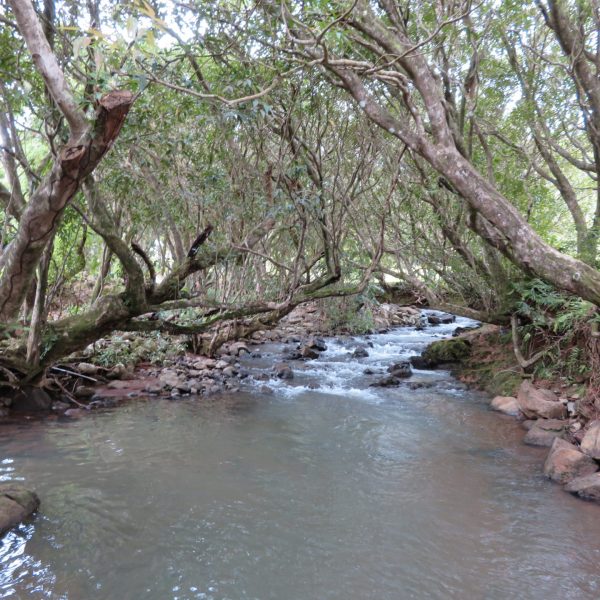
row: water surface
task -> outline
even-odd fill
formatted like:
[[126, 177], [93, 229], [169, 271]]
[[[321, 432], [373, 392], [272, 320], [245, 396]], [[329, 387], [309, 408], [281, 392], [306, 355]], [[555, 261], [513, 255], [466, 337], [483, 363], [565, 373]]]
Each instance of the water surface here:
[[[253, 389], [229, 396], [177, 402], [154, 399], [132, 402], [117, 410], [97, 413], [77, 421], [48, 421], [0, 427], [0, 479], [29, 482], [43, 498], [40, 515], [5, 538], [0, 549], [0, 598], [133, 599], [388, 600], [407, 599], [597, 599], [600, 595], [600, 507], [574, 499], [543, 478], [541, 471], [545, 451], [521, 445], [523, 430], [512, 420], [489, 411], [484, 396], [465, 390], [445, 372], [416, 372], [408, 382], [395, 390], [367, 387], [378, 376], [361, 374], [366, 365], [379, 372], [392, 360], [417, 352], [432, 336], [448, 333], [448, 325], [418, 333], [407, 329], [373, 337], [368, 359], [351, 359], [345, 346], [331, 342], [323, 358], [303, 364], [292, 382], [277, 382], [271, 395]], [[267, 370], [274, 359], [267, 352], [252, 368]], [[434, 386], [410, 390], [409, 382], [420, 382]]]

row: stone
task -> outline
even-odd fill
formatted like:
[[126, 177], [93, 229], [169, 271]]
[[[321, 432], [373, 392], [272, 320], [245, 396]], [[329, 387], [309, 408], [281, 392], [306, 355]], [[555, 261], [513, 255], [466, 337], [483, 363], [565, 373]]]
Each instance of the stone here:
[[555, 438], [544, 465], [544, 474], [551, 479], [560, 483], [565, 484], [578, 477], [590, 475], [598, 471], [598, 464], [591, 458], [583, 453], [574, 445], [560, 438]]
[[533, 425], [528, 431], [523, 440], [525, 444], [529, 445], [547, 447], [551, 447], [555, 439], [563, 436], [568, 426], [568, 422], [555, 419], [540, 419], [535, 421]]
[[52, 410], [56, 412], [64, 412], [70, 408], [70, 404], [67, 403], [62, 401], [56, 401], [52, 403]]
[[36, 493], [19, 484], [13, 482], [0, 484], [0, 535], [5, 533], [14, 527], [37, 510], [40, 504], [40, 500]]
[[230, 363], [222, 358], [215, 363], [214, 368], [221, 370], [222, 370], [229, 366]]
[[193, 366], [196, 369], [200, 370], [211, 369], [215, 368], [217, 361], [214, 359], [206, 357], [202, 357], [194, 361]]
[[75, 369], [80, 373], [84, 375], [93, 376], [98, 374], [100, 370], [99, 366], [89, 363], [82, 362], [75, 365]]
[[83, 385], [79, 385], [75, 388], [74, 393], [75, 397], [82, 399], [88, 399], [93, 396], [95, 392], [95, 388], [88, 386]]
[[565, 490], [582, 498], [593, 501], [600, 502], [600, 473], [597, 472], [593, 474], [580, 477], [578, 477], [572, 480], [565, 486]]
[[581, 442], [581, 448], [584, 453], [595, 459], [600, 459], [600, 420], [594, 420], [589, 426], [585, 432]]
[[85, 413], [82, 409], [78, 408], [70, 408], [64, 412], [64, 416], [71, 418], [78, 419], [76, 418], [81, 418]]
[[275, 365], [273, 369], [275, 374], [277, 378], [288, 380], [293, 379], [294, 375], [292, 369], [286, 363], [282, 363], [278, 365]]
[[387, 370], [392, 376], [400, 378], [410, 377], [412, 374], [412, 370], [410, 362], [406, 361], [400, 361], [389, 366]]
[[372, 375], [376, 372], [374, 370], [370, 368], [366, 368], [365, 370], [364, 368], [363, 374], [368, 375]]
[[328, 350], [325, 342], [322, 338], [314, 337], [310, 337], [306, 344], [306, 347], [319, 352], [322, 352]]
[[420, 370], [428, 370], [433, 369], [435, 365], [434, 365], [433, 361], [422, 356], [410, 356], [409, 361], [414, 368]]
[[364, 348], [360, 347], [354, 350], [351, 354], [353, 358], [365, 358], [369, 356], [369, 355], [368, 351]]
[[389, 387], [398, 386], [401, 382], [399, 378], [391, 375], [371, 384], [370, 383], [370, 387]]
[[442, 364], [459, 362], [467, 358], [471, 352], [471, 342], [463, 338], [451, 338], [449, 339], [437, 341], [430, 344], [422, 354], [422, 357], [431, 362], [432, 366]]
[[517, 417], [521, 415], [521, 412], [516, 398], [507, 396], [496, 396], [491, 400], [490, 407], [494, 410], [501, 412], [507, 415]]
[[317, 359], [319, 356], [319, 352], [312, 348], [307, 345], [303, 346], [302, 346], [299, 352], [301, 358], [310, 359], [308, 360]]
[[454, 323], [456, 319], [454, 315], [445, 314], [443, 315], [428, 315], [427, 318], [428, 323], [433, 325], [446, 324]]
[[239, 356], [244, 353], [250, 354], [250, 351], [246, 343], [242, 342], [236, 342], [231, 344], [229, 348], [229, 353], [234, 356]]
[[235, 376], [237, 372], [235, 368], [232, 366], [226, 366], [222, 371], [223, 375], [226, 377], [231, 377]]
[[518, 392], [517, 400], [522, 413], [527, 417], [532, 418], [555, 419], [560, 419], [567, 416], [567, 411], [566, 406], [559, 402], [557, 396], [549, 390], [535, 388], [531, 382], [526, 380], [522, 382]]
[[15, 412], [28, 412], [47, 411], [51, 409], [52, 403], [52, 399], [44, 389], [32, 386], [27, 386], [15, 392], [12, 401], [11, 409]]
[[122, 379], [128, 375], [127, 368], [122, 363], [118, 363], [113, 367], [106, 373], [106, 377], [110, 379]]
[[537, 420], [532, 419], [528, 419], [521, 422], [521, 425], [524, 429], [528, 431], [535, 425], [536, 421]]

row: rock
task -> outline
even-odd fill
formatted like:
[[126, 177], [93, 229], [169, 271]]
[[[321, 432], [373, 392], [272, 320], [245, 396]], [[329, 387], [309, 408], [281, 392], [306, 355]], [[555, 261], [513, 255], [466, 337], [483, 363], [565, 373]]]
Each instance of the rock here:
[[371, 384], [370, 383], [370, 387], [387, 387], [398, 386], [401, 382], [399, 378], [391, 375]]
[[122, 379], [128, 375], [127, 368], [122, 363], [118, 363], [112, 368], [107, 372], [106, 377], [110, 379]]
[[277, 378], [288, 380], [293, 379], [294, 375], [292, 369], [286, 363], [282, 363], [274, 366], [273, 370]]
[[235, 368], [232, 366], [226, 366], [222, 371], [223, 375], [227, 377], [231, 377], [235, 376], [237, 372]]
[[535, 425], [536, 421], [537, 420], [532, 419], [528, 419], [521, 422], [521, 426], [526, 430], [528, 431]]
[[206, 357], [202, 357], [194, 361], [193, 366], [196, 369], [200, 370], [211, 369], [215, 368], [217, 361], [214, 359]]
[[260, 387], [259, 391], [264, 394], [273, 394], [274, 392], [274, 390], [270, 387], [266, 385], [264, 385]]
[[354, 350], [351, 354], [353, 358], [365, 358], [369, 356], [369, 355], [368, 351], [364, 348], [360, 347]]
[[319, 357], [319, 352], [312, 348], [307, 345], [306, 345], [302, 347], [301, 348], [299, 352], [299, 353], [302, 358], [309, 359], [315, 359]]
[[93, 396], [95, 392], [95, 388], [90, 386], [80, 385], [74, 390], [75, 397], [81, 399], [88, 399]]
[[582, 498], [595, 501], [600, 503], [600, 473], [596, 473], [582, 477], [578, 477], [572, 480], [565, 486], [565, 490]]
[[436, 366], [440, 364], [458, 362], [468, 357], [471, 352], [471, 344], [469, 340], [462, 338], [452, 338], [431, 343], [422, 354], [422, 357], [430, 362], [432, 366]]
[[376, 372], [370, 368], [366, 368], [365, 370], [364, 368], [363, 374], [368, 375], [372, 375]]
[[544, 465], [544, 474], [551, 479], [560, 483], [564, 484], [578, 477], [583, 477], [594, 473], [599, 470], [597, 463], [591, 458], [582, 453], [576, 446], [560, 438], [556, 438], [553, 442], [552, 446]]
[[428, 323], [434, 325], [445, 324], [449, 324], [455, 322], [456, 318], [454, 315], [445, 314], [441, 315], [428, 315], [427, 318]]
[[600, 459], [600, 420], [595, 420], [590, 425], [586, 431], [581, 442], [581, 448], [584, 453], [595, 459]]
[[13, 397], [11, 406], [13, 411], [18, 412], [26, 412], [47, 411], [51, 409], [52, 403], [52, 399], [44, 389], [32, 386], [27, 386], [17, 391], [16, 391]]
[[229, 353], [234, 356], [239, 356], [244, 353], [250, 354], [250, 351], [246, 343], [242, 342], [236, 342], [231, 344], [229, 348]]
[[392, 376], [400, 378], [410, 377], [412, 374], [412, 370], [410, 362], [406, 361], [401, 361], [393, 364], [388, 367], [387, 371], [392, 374]]
[[414, 368], [420, 370], [429, 370], [435, 367], [433, 362], [429, 359], [425, 358], [422, 356], [410, 356], [409, 361]]
[[82, 362], [75, 365], [75, 369], [80, 373], [84, 375], [93, 376], [98, 374], [100, 370], [99, 366], [89, 363]]
[[64, 416], [71, 418], [78, 419], [76, 418], [81, 418], [85, 413], [82, 409], [78, 408], [70, 408], [64, 412]]
[[3, 534], [15, 526], [38, 509], [40, 502], [39, 498], [35, 492], [27, 489], [21, 485], [12, 482], [0, 484], [0, 534]]
[[532, 418], [555, 419], [560, 419], [567, 416], [567, 411], [566, 406], [559, 402], [557, 396], [549, 390], [535, 388], [532, 383], [526, 380], [522, 382], [518, 392], [517, 400], [522, 413], [527, 417]]
[[56, 412], [64, 412], [70, 408], [70, 404], [60, 401], [56, 401], [52, 403], [52, 410]]
[[452, 334], [452, 337], [457, 337], [472, 330], [477, 329], [481, 326], [478, 325], [473, 325], [475, 326], [465, 327], [456, 327]]
[[230, 363], [222, 358], [215, 363], [214, 368], [221, 370], [222, 370], [229, 366]]
[[525, 444], [535, 446], [550, 447], [556, 438], [562, 437], [568, 426], [568, 422], [555, 419], [539, 419], [534, 423], [525, 436], [523, 440]]
[[317, 337], [310, 337], [306, 344], [306, 347], [319, 352], [322, 352], [327, 350], [326, 342], [322, 339]]
[[501, 396], [497, 396], [490, 402], [490, 407], [494, 410], [501, 412], [507, 415], [518, 417], [521, 413], [517, 399], [513, 397]]

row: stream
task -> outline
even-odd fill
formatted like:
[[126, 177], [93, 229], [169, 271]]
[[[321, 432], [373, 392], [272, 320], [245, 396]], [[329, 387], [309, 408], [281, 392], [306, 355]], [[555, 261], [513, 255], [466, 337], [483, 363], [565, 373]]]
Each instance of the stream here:
[[[420, 352], [429, 342], [471, 323], [459, 318], [455, 324], [432, 326], [420, 332], [406, 327], [356, 340], [369, 345], [367, 358], [352, 358], [353, 344], [330, 339], [320, 359], [291, 363], [295, 379], [258, 381], [235, 394], [190, 400], [135, 400], [115, 410], [98, 411], [79, 420], [51, 419], [0, 425], [0, 481], [18, 480], [35, 488], [42, 500], [41, 512], [0, 541], [0, 598], [92, 600], [184, 600], [305, 600], [502, 599], [579, 600], [600, 598], [600, 507], [575, 499], [544, 478], [541, 469], [547, 450], [522, 445], [523, 428], [514, 420], [489, 410], [486, 396], [463, 387], [446, 371], [416, 371], [396, 388], [370, 387], [391, 363]], [[262, 357], [243, 360], [252, 374], [268, 373], [286, 346], [272, 344], [259, 347]]]

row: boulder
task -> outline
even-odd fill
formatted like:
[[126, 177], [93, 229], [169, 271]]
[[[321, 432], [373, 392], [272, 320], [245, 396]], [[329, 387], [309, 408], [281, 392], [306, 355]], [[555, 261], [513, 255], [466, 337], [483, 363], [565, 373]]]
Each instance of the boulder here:
[[547, 447], [551, 447], [555, 439], [563, 436], [568, 426], [568, 422], [555, 419], [538, 419], [533, 425], [526, 434], [523, 440], [525, 444], [529, 445]]
[[352, 357], [355, 358], [365, 358], [369, 356], [369, 355], [368, 351], [364, 348], [360, 347], [355, 349], [352, 353]]
[[52, 403], [52, 399], [44, 389], [32, 386], [27, 386], [17, 391], [16, 391], [12, 399], [11, 409], [15, 412], [28, 412], [47, 411], [51, 409]]
[[565, 486], [565, 490], [582, 498], [595, 501], [600, 503], [600, 473], [596, 472], [596, 473], [576, 478], [572, 480]]
[[370, 387], [389, 387], [398, 386], [401, 382], [399, 378], [391, 375], [371, 384]]
[[435, 364], [431, 360], [419, 355], [417, 356], [410, 356], [409, 361], [414, 368], [420, 370], [429, 370], [435, 367]]
[[239, 356], [244, 353], [250, 354], [250, 351], [246, 343], [239, 341], [241, 342], [235, 342], [229, 346], [229, 353], [233, 356]]
[[406, 361], [400, 361], [389, 366], [387, 370], [392, 376], [400, 378], [409, 377], [412, 375], [412, 371], [410, 362]]
[[307, 345], [303, 345], [300, 349], [299, 353], [301, 358], [309, 359], [309, 360], [318, 358], [319, 356], [319, 352]]
[[449, 324], [455, 322], [456, 318], [454, 315], [446, 314], [440, 315], [428, 315], [427, 318], [428, 323], [434, 325], [445, 324]]
[[558, 401], [558, 397], [554, 393], [549, 390], [535, 388], [532, 383], [526, 380], [522, 382], [518, 392], [517, 400], [521, 411], [526, 417], [532, 418], [555, 419], [560, 419], [567, 416], [567, 410], [565, 405]]
[[277, 378], [288, 380], [293, 379], [294, 375], [292, 369], [286, 363], [282, 363], [274, 366], [273, 370]]
[[595, 459], [600, 459], [600, 420], [595, 420], [590, 425], [586, 431], [581, 442], [581, 448], [584, 453]]
[[521, 415], [521, 412], [516, 398], [507, 396], [497, 396], [493, 398], [489, 406], [494, 410], [501, 412], [507, 415], [517, 417]]
[[428, 346], [422, 354], [422, 358], [430, 362], [432, 367], [441, 364], [458, 362], [467, 358], [471, 352], [471, 342], [463, 338], [451, 338], [434, 342]]
[[101, 368], [101, 367], [93, 364], [84, 362], [81, 362], [75, 365], [75, 369], [80, 373], [84, 375], [93, 376], [98, 374]]
[[311, 337], [304, 346], [318, 352], [322, 352], [327, 350], [326, 342], [322, 339], [317, 337]]
[[565, 484], [576, 478], [590, 475], [598, 471], [598, 464], [591, 458], [582, 453], [576, 446], [560, 438], [555, 438], [544, 465], [544, 474], [551, 479], [560, 483]]
[[0, 484], [0, 534], [3, 534], [15, 526], [38, 509], [40, 502], [39, 498], [35, 492], [27, 489], [21, 485], [12, 482]]
[[199, 370], [210, 369], [215, 368], [217, 361], [214, 359], [207, 357], [201, 357], [194, 361], [193, 366], [194, 368]]

